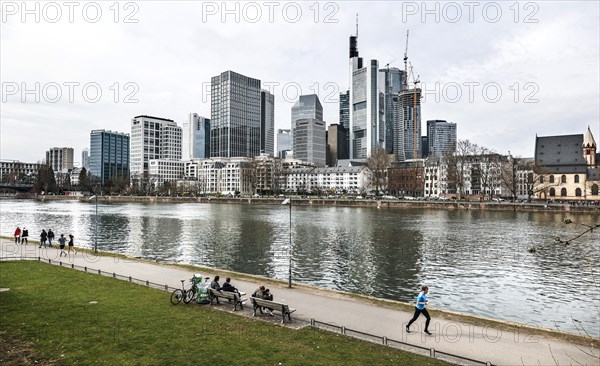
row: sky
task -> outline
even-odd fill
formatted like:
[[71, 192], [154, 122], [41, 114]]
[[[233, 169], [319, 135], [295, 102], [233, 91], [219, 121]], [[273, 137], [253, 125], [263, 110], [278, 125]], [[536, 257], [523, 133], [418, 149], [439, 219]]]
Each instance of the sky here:
[[0, 78], [3, 96], [0, 106], [0, 160], [41, 161], [50, 147], [74, 147], [76, 164], [80, 162], [82, 148], [89, 148], [90, 130], [101, 129], [130, 133], [131, 118], [142, 114], [172, 119], [181, 126], [191, 112], [210, 118], [210, 78], [228, 70], [262, 80], [262, 87], [275, 95], [275, 129], [290, 129], [291, 107], [301, 94], [317, 94], [322, 102], [326, 123], [339, 123], [338, 95], [349, 88], [348, 37], [356, 33], [356, 19], [358, 14], [358, 49], [364, 60], [377, 59], [381, 68], [388, 66], [404, 69], [403, 58], [409, 29], [408, 54], [413, 73], [408, 82], [418, 79], [423, 90], [422, 111], [423, 135], [427, 120], [439, 119], [457, 123], [457, 137], [505, 154], [532, 158], [536, 136], [583, 134], [590, 125], [596, 141], [600, 141], [600, 3], [596, 1], [481, 2], [365, 1], [228, 2], [174, 1], [42, 2], [0, 1]]

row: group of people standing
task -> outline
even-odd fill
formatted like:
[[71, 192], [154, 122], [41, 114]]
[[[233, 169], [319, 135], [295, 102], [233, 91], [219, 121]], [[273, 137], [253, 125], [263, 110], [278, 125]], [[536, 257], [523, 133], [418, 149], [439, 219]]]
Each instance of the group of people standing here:
[[[60, 256], [67, 256], [73, 251], [75, 255], [77, 252], [74, 247], [74, 236], [71, 234], [68, 235], [69, 240], [68, 243], [68, 252], [64, 252], [65, 244], [67, 243], [66, 238], [62, 233], [58, 239], [60, 251]], [[39, 248], [53, 247], [52, 243], [55, 238], [54, 232], [50, 229], [47, 230], [43, 229], [40, 235], [40, 241]], [[28, 244], [28, 240], [29, 234], [28, 230], [25, 226], [21, 231], [21, 227], [17, 227], [14, 233], [15, 244]]]

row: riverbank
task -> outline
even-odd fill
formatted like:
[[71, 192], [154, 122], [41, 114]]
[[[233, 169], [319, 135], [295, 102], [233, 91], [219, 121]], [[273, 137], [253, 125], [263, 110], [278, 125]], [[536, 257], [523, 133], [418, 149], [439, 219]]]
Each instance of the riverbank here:
[[[568, 364], [574, 362], [581, 364], [597, 364], [600, 341], [595, 338], [538, 328], [437, 309], [432, 309], [433, 320], [430, 329], [435, 335], [430, 337], [424, 336], [416, 328], [410, 335], [402, 329], [412, 315], [413, 305], [404, 303], [296, 284], [291, 288], [286, 287], [286, 282], [211, 268], [167, 263], [159, 263], [129, 258], [95, 255], [90, 251], [67, 258], [59, 258], [57, 249], [38, 249], [36, 243], [20, 247], [9, 240], [1, 240], [1, 256], [30, 256], [99, 269], [105, 272], [147, 280], [172, 287], [181, 287], [180, 280], [190, 278], [192, 274], [231, 276], [235, 286], [248, 293], [252, 292], [259, 282], [268, 284], [277, 299], [298, 309], [293, 318], [304, 321], [313, 319], [381, 337], [399, 340], [415, 345], [474, 359], [505, 365], [524, 364]], [[422, 327], [422, 318], [413, 327]]]
[[[293, 206], [312, 206], [367, 207], [392, 209], [390, 208], [400, 208], [434, 209], [455, 210], [481, 210], [504, 211], [542, 212], [600, 213], [600, 205], [572, 205], [568, 203], [555, 203], [535, 202], [527, 203], [463, 201], [437, 200], [385, 200], [363, 199], [333, 198], [304, 198], [292, 196], [291, 200]], [[284, 199], [279, 197], [262, 197], [258, 198], [246, 197], [233, 198], [221, 197], [176, 197], [154, 196], [98, 196], [98, 202], [105, 203], [201, 203], [255, 205], [280, 205]], [[39, 195], [18, 195], [16, 196], [0, 196], [0, 199], [31, 199], [41, 201], [50, 201], [71, 200], [88, 202], [90, 198], [83, 196]]]

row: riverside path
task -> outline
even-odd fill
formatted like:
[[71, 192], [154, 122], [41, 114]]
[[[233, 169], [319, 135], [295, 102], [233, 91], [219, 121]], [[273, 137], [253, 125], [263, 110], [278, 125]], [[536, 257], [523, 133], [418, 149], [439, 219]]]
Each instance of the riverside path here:
[[[576, 338], [561, 333], [541, 332], [525, 327], [514, 327], [507, 323], [469, 317], [467, 321], [461, 321], [457, 314], [450, 321], [438, 313], [433, 313], [430, 329], [434, 334], [430, 337], [420, 332], [425, 321], [422, 316], [412, 327], [412, 332], [408, 335], [403, 328], [412, 316], [412, 311], [400, 310], [395, 302], [363, 298], [336, 291], [298, 285], [288, 288], [286, 282], [242, 274], [238, 277], [230, 272], [201, 268], [196, 270], [170, 264], [156, 263], [129, 258], [106, 256], [80, 252], [67, 258], [60, 257], [58, 248], [39, 249], [38, 244], [18, 245], [11, 240], [0, 239], [0, 257], [17, 259], [26, 257], [48, 259], [132, 277], [178, 288], [182, 285], [180, 279], [189, 279], [196, 272], [209, 276], [220, 274], [222, 278], [231, 275], [234, 285], [250, 295], [259, 283], [267, 283], [275, 295], [275, 300], [286, 303], [297, 310], [292, 317], [292, 322], [305, 322], [313, 319], [358, 331], [407, 343], [497, 365], [600, 365], [598, 339], [595, 347], [575, 342]], [[166, 293], [164, 301], [169, 301]]]

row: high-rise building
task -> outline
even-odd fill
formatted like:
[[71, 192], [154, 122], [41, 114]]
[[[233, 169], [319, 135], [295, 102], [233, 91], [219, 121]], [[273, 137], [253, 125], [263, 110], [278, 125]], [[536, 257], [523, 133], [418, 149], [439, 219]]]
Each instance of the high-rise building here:
[[321, 120], [312, 118], [306, 118], [304, 119], [299, 119], [295, 121], [293, 139], [293, 144], [294, 158], [300, 160], [313, 163], [320, 166], [325, 166], [326, 162], [326, 131], [325, 122]]
[[341, 124], [332, 124], [328, 126], [327, 141], [327, 165], [331, 167], [336, 166], [338, 160], [348, 159], [345, 157], [341, 157], [344, 155], [339, 152], [347, 150], [346, 139], [347, 135], [346, 130]]
[[[397, 127], [401, 122], [398, 117], [399, 116], [395, 109], [397, 106], [397, 97], [398, 93], [406, 88], [404, 71], [394, 67], [387, 67], [379, 71], [384, 74], [385, 86], [385, 106], [386, 114], [385, 119], [386, 123], [385, 134], [385, 148], [387, 153], [390, 154], [394, 153], [394, 132], [397, 128]], [[396, 98], [396, 105], [394, 102], [394, 98]]]
[[211, 158], [218, 157], [254, 157], [260, 155], [261, 145], [261, 84], [260, 80], [247, 77], [232, 71], [227, 71], [211, 78], [211, 121], [210, 152]]
[[210, 120], [195, 113], [190, 113], [188, 120], [183, 123], [183, 133], [182, 156], [184, 160], [199, 159], [210, 158]]
[[86, 168], [86, 170], [89, 170], [89, 166], [90, 162], [89, 161], [90, 157], [90, 153], [88, 148], [84, 148], [82, 151], [82, 155], [81, 166], [82, 168]]
[[93, 176], [98, 177], [100, 184], [103, 185], [109, 180], [117, 178], [122, 178], [126, 179], [129, 175], [129, 135], [124, 133], [109, 131], [103, 130], [92, 130], [90, 136], [90, 171]]
[[[349, 159], [350, 154], [349, 149], [349, 140], [350, 136], [349, 132], [350, 122], [350, 111], [349, 107], [350, 95], [350, 91], [348, 90], [344, 93], [339, 93], [339, 123], [343, 129], [344, 136], [342, 140], [338, 140], [337, 159]], [[343, 145], [341, 142], [343, 140]]]
[[309, 95], [301, 95], [298, 100], [294, 105], [291, 110], [291, 121], [292, 129], [294, 128], [295, 122], [301, 119], [314, 119], [322, 121], [323, 119], [323, 109], [319, 99], [317, 95], [313, 94]]
[[428, 151], [430, 156], [442, 157], [455, 152], [457, 140], [457, 129], [456, 123], [448, 122], [444, 120], [428, 120], [427, 123]]
[[413, 89], [407, 89], [400, 92], [399, 97], [400, 118], [403, 126], [404, 142], [404, 151], [405, 159], [420, 159], [422, 150], [421, 145], [421, 88], [415, 88]]
[[66, 147], [61, 148], [59, 147], [54, 147], [46, 152], [46, 164], [52, 167], [55, 174], [61, 173], [65, 174], [72, 170], [74, 166], [74, 149]]
[[282, 159], [286, 158], [287, 153], [292, 150], [291, 131], [290, 129], [277, 129], [277, 157]]
[[131, 124], [131, 132], [130, 139], [131, 145], [130, 154], [131, 158], [130, 163], [130, 173], [133, 180], [141, 178], [148, 175], [149, 169], [149, 161], [153, 159], [161, 159], [175, 161], [181, 160], [182, 154], [182, 128], [178, 126], [173, 120], [156, 117], [141, 115], [133, 118]]
[[275, 112], [274, 103], [274, 95], [265, 90], [261, 90], [261, 131], [260, 148], [261, 152], [273, 157], [274, 154], [274, 110]]
[[349, 105], [350, 111], [349, 146], [351, 159], [367, 159], [375, 150], [385, 147], [385, 74], [379, 71], [379, 65], [377, 60], [372, 60], [363, 66], [363, 60], [359, 55], [357, 45], [357, 36], [350, 36], [350, 96]]

